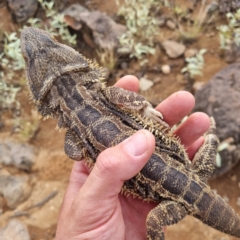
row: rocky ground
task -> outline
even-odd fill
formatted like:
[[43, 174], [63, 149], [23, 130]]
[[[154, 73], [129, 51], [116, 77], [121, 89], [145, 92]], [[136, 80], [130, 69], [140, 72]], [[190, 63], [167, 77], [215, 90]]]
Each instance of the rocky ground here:
[[[49, 240], [54, 238], [58, 214], [73, 162], [64, 154], [63, 147], [64, 132], [55, 131], [56, 121], [51, 119], [40, 122], [36, 133], [28, 142], [22, 140], [13, 128], [13, 116], [11, 112], [4, 112], [2, 119], [4, 125], [0, 130], [0, 207], [2, 211], [0, 217], [0, 239], [38, 240], [43, 239]], [[226, 74], [221, 72], [221, 84], [217, 82], [219, 78], [213, 76], [219, 71], [230, 64], [229, 61], [237, 62], [237, 50], [229, 56], [222, 57], [219, 47], [219, 39], [216, 27], [218, 23], [224, 23], [225, 19], [222, 14], [200, 34], [195, 41], [187, 42], [179, 40], [176, 36], [176, 24], [171, 14], [167, 11], [163, 11], [163, 15], [167, 20], [159, 30], [162, 34], [159, 40], [161, 44], [154, 56], [150, 57], [148, 67], [142, 68], [137, 61], [122, 59], [116, 67], [107, 72], [108, 85], [114, 84], [122, 76], [126, 74], [133, 74], [140, 78], [141, 93], [147, 97], [151, 103], [156, 104], [164, 99], [174, 92], [180, 90], [188, 90], [195, 94], [203, 85], [211, 80], [212, 84], [209, 84], [208, 89], [209, 94], [203, 98], [212, 100], [205, 104], [219, 116], [222, 125], [221, 129], [225, 128], [225, 135], [221, 136], [221, 142], [232, 137], [231, 144], [224, 151], [230, 151], [232, 159], [238, 160], [239, 135], [240, 117], [237, 111], [240, 108], [237, 101], [239, 91], [238, 66], [230, 67]], [[173, 240], [200, 240], [204, 239], [217, 240], [232, 240], [236, 239], [214, 230], [191, 217], [187, 217], [176, 225], [167, 228], [166, 239]], [[240, 168], [239, 164], [222, 176], [210, 181], [210, 185], [240, 214]], [[204, 67], [202, 76], [197, 76], [190, 80], [180, 72], [185, 65], [184, 56], [190, 56], [195, 49], [208, 49], [204, 56]], [[14, 5], [14, 1], [8, 1], [8, 9], [4, 2], [0, 1], [0, 31], [16, 31], [21, 25], [25, 14], [15, 15], [14, 20], [19, 21], [18, 25], [14, 22], [9, 9], [13, 14], [19, 10], [19, 6]], [[117, 7], [114, 1], [86, 1], [85, 7], [91, 10], [98, 10], [107, 14], [113, 19], [117, 19], [116, 15]], [[96, 43], [103, 44], [107, 41], [101, 42], [101, 38], [95, 41], [78, 32], [78, 38], [77, 49], [89, 57], [94, 57], [94, 47]], [[31, 104], [28, 100], [28, 91], [24, 85], [16, 97], [21, 104], [21, 116], [27, 118], [31, 113]], [[27, 11], [29, 16], [41, 15], [32, 1], [26, 1], [25, 7], [30, 6], [31, 11]], [[222, 94], [226, 89], [225, 81], [230, 81], [228, 95], [223, 99], [231, 99], [227, 96], [236, 96], [230, 100], [228, 105], [222, 103]], [[55, 1], [63, 11], [73, 3], [84, 3], [84, 1]], [[73, 26], [79, 26], [70, 13], [67, 23]], [[84, 24], [93, 26], [87, 19], [81, 16], [81, 21], [85, 21]], [[228, 126], [231, 126], [235, 134], [228, 135]], [[186, 1], [177, 1], [180, 6], [186, 7]], [[93, 36], [98, 37], [98, 28], [94, 24], [93, 30], [97, 34]], [[24, 72], [18, 75], [17, 79], [21, 79]], [[218, 85], [217, 97], [215, 89], [216, 84]], [[232, 116], [232, 120], [226, 119], [228, 115]], [[208, 112], [207, 108], [200, 110]], [[230, 106], [236, 107], [230, 110]], [[225, 109], [220, 108], [223, 104]], [[206, 2], [210, 4], [211, 0]], [[231, 91], [235, 91], [234, 95]]]

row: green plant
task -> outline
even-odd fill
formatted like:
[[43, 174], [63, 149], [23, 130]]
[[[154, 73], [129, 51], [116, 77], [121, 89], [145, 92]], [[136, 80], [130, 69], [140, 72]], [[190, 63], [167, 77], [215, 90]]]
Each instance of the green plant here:
[[222, 162], [222, 158], [221, 157], [220, 152], [226, 149], [228, 149], [232, 147], [233, 145], [234, 147], [234, 138], [230, 137], [231, 138], [228, 138], [224, 140], [221, 142], [220, 143], [217, 150], [216, 162], [216, 166], [219, 167], [221, 167]]
[[217, 3], [213, 2], [207, 5], [207, 1], [205, 0], [201, 0], [200, 3], [201, 4], [199, 10], [195, 11], [192, 12], [194, 13], [189, 13], [188, 9], [183, 10], [180, 6], [176, 5], [174, 0], [170, 5], [169, 3], [169, 8], [173, 11], [178, 26], [178, 30], [180, 37], [181, 38], [185, 40], [190, 41], [194, 40], [198, 37], [199, 37], [206, 27], [206, 24], [212, 22], [215, 17], [215, 14], [213, 14], [216, 10], [218, 6]]
[[42, 21], [41, 19], [33, 18], [29, 19], [28, 22], [32, 27], [43, 28], [47, 31], [52, 35], [56, 37], [58, 37], [63, 41], [69, 44], [75, 45], [76, 43], [76, 34], [72, 35], [70, 33], [68, 29], [67, 25], [64, 20], [64, 16], [62, 13], [58, 13], [54, 8], [54, 1], [46, 2], [48, 1], [42, 0], [38, 0], [38, 1], [44, 10], [47, 18], [47, 22]]
[[8, 109], [14, 109], [12, 108], [18, 109], [20, 108], [20, 104], [16, 99], [16, 95], [17, 93], [21, 88], [13, 86], [12, 84], [8, 84], [4, 81], [3, 77], [0, 76], [0, 110], [2, 111]]
[[25, 63], [21, 53], [20, 44], [20, 40], [17, 36], [17, 32], [13, 32], [9, 34], [5, 32], [4, 34], [5, 36], [4, 41], [4, 45], [3, 52], [0, 56], [1, 64], [2, 68], [9, 68], [15, 71], [15, 70], [19, 70], [24, 69], [25, 65]]
[[180, 71], [183, 73], [188, 73], [190, 77], [190, 78], [194, 78], [195, 75], [202, 75], [202, 71], [204, 66], [204, 59], [203, 55], [205, 54], [207, 50], [205, 49], [201, 49], [195, 56], [187, 58], [185, 60], [187, 63], [186, 67], [185, 67]]
[[120, 6], [118, 0], [115, 0], [120, 7], [118, 13], [120, 15], [125, 19], [127, 30], [120, 38], [119, 41], [121, 46], [118, 50], [119, 53], [130, 53], [130, 58], [136, 57], [136, 58], [141, 60], [146, 55], [151, 54], [155, 54], [155, 36], [159, 33], [158, 22], [156, 18], [156, 14], [159, 10], [161, 5], [160, 5], [159, 1], [153, 0], [147, 0], [149, 1], [141, 0], [124, 0], [124, 3]]
[[19, 126], [20, 126], [19, 132], [20, 136], [20, 138], [24, 141], [30, 141], [35, 135], [39, 128], [40, 123], [39, 118], [39, 116], [36, 111], [32, 111], [30, 116], [29, 119], [27, 119], [19, 118], [15, 124]]
[[220, 48], [223, 49], [228, 49], [230, 48], [232, 43], [234, 43], [238, 46], [240, 46], [240, 9], [239, 9], [234, 13], [227, 13], [226, 16], [228, 21], [228, 25], [222, 25], [217, 28], [219, 30]]

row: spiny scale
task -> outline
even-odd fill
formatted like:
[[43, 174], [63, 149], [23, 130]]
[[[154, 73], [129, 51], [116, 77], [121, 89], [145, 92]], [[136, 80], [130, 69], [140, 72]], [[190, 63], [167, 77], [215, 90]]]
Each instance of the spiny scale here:
[[[130, 194], [145, 201], [152, 201], [159, 204], [148, 215], [146, 222], [147, 228], [147, 239], [156, 240], [164, 240], [163, 226], [174, 224], [181, 220], [189, 213], [208, 225], [233, 236], [240, 237], [240, 218], [234, 211], [222, 198], [212, 191], [206, 183], [214, 168], [216, 154], [217, 152], [218, 140], [214, 133], [215, 127], [213, 122], [205, 136], [205, 142], [194, 158], [194, 164], [191, 164], [187, 154], [179, 139], [173, 136], [163, 120], [159, 118], [159, 112], [153, 109], [144, 97], [135, 93], [116, 87], [105, 87], [98, 79], [102, 78], [101, 70], [93, 63], [74, 50], [57, 42], [45, 31], [32, 28], [25, 28], [21, 35], [21, 48], [26, 64], [28, 85], [36, 107], [44, 117], [49, 116], [58, 118], [58, 125], [67, 129], [64, 148], [67, 155], [75, 160], [87, 159], [87, 163], [92, 167], [101, 151], [119, 143], [140, 129], [145, 128], [152, 131], [156, 138], [156, 146], [155, 151], [143, 169], [135, 176], [124, 183], [122, 190], [123, 194]], [[63, 69], [69, 69], [77, 64], [81, 67], [71, 72], [64, 72]]]

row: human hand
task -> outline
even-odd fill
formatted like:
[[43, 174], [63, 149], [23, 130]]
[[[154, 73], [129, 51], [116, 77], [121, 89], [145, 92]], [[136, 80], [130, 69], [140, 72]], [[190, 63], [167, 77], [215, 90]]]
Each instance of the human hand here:
[[[148, 160], [154, 150], [155, 142], [153, 135], [149, 132], [145, 130], [140, 130], [128, 139], [116, 146], [108, 149], [101, 153], [98, 158], [96, 163], [91, 172], [85, 165], [83, 161], [75, 162], [71, 174], [69, 184], [66, 191], [59, 217], [56, 235], [56, 240], [104, 239], [125, 239], [138, 240], [146, 238], [146, 219], [148, 212], [156, 205], [153, 203], [148, 203], [130, 196], [126, 196], [119, 194], [124, 181], [136, 175], [142, 168]], [[191, 159], [204, 140], [202, 136], [204, 132], [208, 129], [210, 124], [209, 117], [203, 113], [194, 113], [183, 123], [175, 130], [175, 134], [179, 136], [183, 145], [184, 144]], [[194, 98], [189, 92], [181, 91], [173, 94], [156, 107], [163, 115], [166, 122], [171, 126], [179, 122], [185, 116], [190, 113], [194, 105]], [[117, 82], [117, 86], [133, 91], [138, 91], [138, 80], [132, 76], [126, 76]]]

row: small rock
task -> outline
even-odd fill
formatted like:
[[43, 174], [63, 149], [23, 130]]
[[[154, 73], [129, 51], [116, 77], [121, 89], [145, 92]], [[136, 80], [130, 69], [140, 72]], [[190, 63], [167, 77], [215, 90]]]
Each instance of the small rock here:
[[196, 82], [193, 84], [193, 88], [194, 92], [201, 90], [205, 84], [204, 82]]
[[36, 12], [38, 8], [38, 1], [36, 0], [17, 0], [19, 1], [13, 0], [7, 0], [7, 4], [10, 11], [12, 15], [13, 20], [18, 23], [26, 22], [29, 18], [33, 17]]
[[152, 87], [153, 86], [153, 82], [152, 81], [145, 78], [146, 77], [141, 77], [139, 83], [140, 81], [140, 89], [141, 91], [145, 91]]
[[209, 33], [208, 34], [207, 32], [206, 37], [210, 38], [215, 36], [215, 33], [213, 32]]
[[195, 94], [196, 104], [193, 110], [195, 112], [204, 112], [210, 116], [214, 117], [217, 126], [216, 133], [221, 142], [229, 138], [233, 138], [232, 143], [226, 148], [219, 152], [221, 156], [221, 167], [216, 168], [212, 176], [215, 177], [220, 176], [224, 174], [236, 165], [240, 160], [240, 111], [236, 111], [236, 109], [240, 109], [240, 91], [237, 89], [240, 89], [240, 71], [239, 73], [240, 63], [235, 63], [229, 65], [218, 72], [199, 90]]
[[156, 83], [160, 83], [162, 81], [161, 77], [156, 77], [155, 79], [154, 77], [153, 83], [155, 84]]
[[163, 65], [161, 68], [163, 74], [167, 74], [166, 75], [170, 73], [171, 71], [171, 69], [169, 65]]
[[126, 62], [122, 62], [121, 65], [121, 69], [123, 69], [123, 70], [128, 68], [128, 63]]
[[74, 29], [76, 30], [80, 30], [82, 28], [81, 17], [81, 13], [85, 12], [89, 12], [89, 10], [83, 6], [79, 4], [73, 4], [64, 11], [64, 14], [65, 22]]
[[35, 159], [37, 152], [35, 148], [31, 145], [26, 143], [22, 143], [14, 142], [10, 140], [5, 140], [4, 142], [0, 143], [0, 163], [7, 165], [12, 165], [18, 168], [18, 169], [30, 171]]
[[172, 40], [166, 40], [168, 41], [164, 41], [163, 44], [162, 44], [167, 54], [170, 58], [177, 58], [181, 56], [185, 51], [186, 49], [185, 45], [182, 44]]
[[187, 49], [184, 54], [184, 57], [187, 58], [193, 57], [197, 54], [198, 50], [196, 49], [194, 49], [190, 48], [192, 49]]
[[85, 35], [89, 35], [89, 38], [93, 38], [93, 42], [102, 49], [110, 49], [117, 48], [119, 42], [119, 38], [122, 34], [126, 32], [126, 28], [124, 25], [118, 24], [111, 18], [105, 14], [99, 11], [93, 11], [91, 12], [87, 10], [79, 4], [74, 4], [65, 10], [64, 13], [66, 23], [76, 30], [82, 30]]
[[11, 219], [8, 224], [4, 228], [0, 229], [0, 239], [3, 240], [30, 240], [30, 236], [27, 228], [22, 222], [16, 219]]
[[240, 206], [240, 197], [238, 197], [237, 200], [237, 206]]
[[1, 170], [0, 175], [0, 195], [2, 195], [6, 201], [7, 207], [13, 209], [19, 205], [20, 203], [24, 201], [30, 196], [31, 192], [31, 187], [30, 183], [29, 178], [28, 176], [13, 176], [9, 174], [5, 169], [5, 171]]
[[231, 175], [231, 181], [236, 182], [237, 180], [237, 175], [233, 175], [232, 177]]
[[171, 20], [167, 20], [166, 25], [169, 29], [174, 30], [176, 29], [176, 24]]

